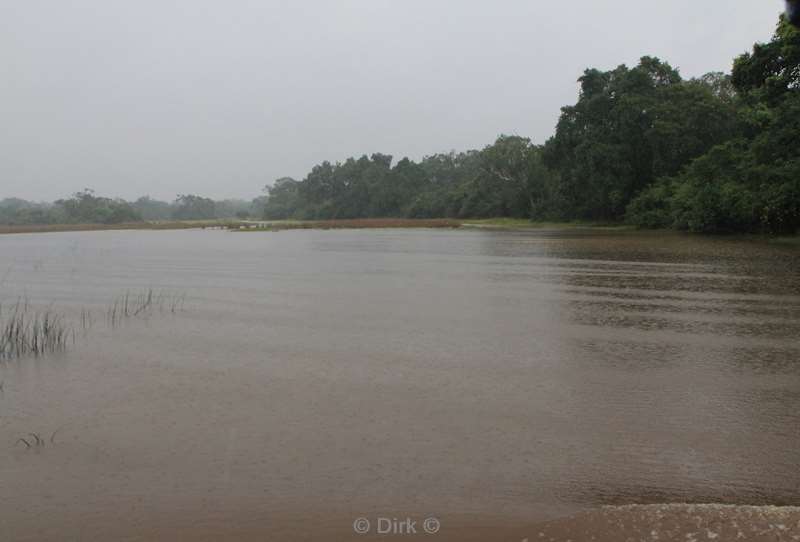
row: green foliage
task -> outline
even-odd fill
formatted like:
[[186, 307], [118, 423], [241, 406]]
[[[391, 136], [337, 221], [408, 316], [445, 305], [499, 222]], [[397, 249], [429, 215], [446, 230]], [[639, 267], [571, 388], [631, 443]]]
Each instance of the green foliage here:
[[188, 195], [179, 195], [174, 202], [172, 212], [172, 218], [178, 220], [206, 220], [216, 218], [216, 208], [215, 203], [212, 199], [190, 194]]
[[113, 224], [146, 221], [191, 220], [206, 220], [228, 218], [244, 219], [261, 216], [265, 200], [260, 198], [250, 201], [232, 199], [216, 201], [192, 195], [179, 197], [174, 203], [160, 201], [147, 196], [140, 197], [132, 203], [119, 199], [113, 199], [96, 196], [92, 190], [86, 189], [75, 194], [70, 198], [58, 200], [53, 203], [37, 203], [15, 198], [0, 199], [0, 224], [5, 225], [87, 224]]
[[252, 216], [260, 217], [263, 202], [258, 203], [258, 208], [254, 208], [255, 202], [237, 199], [228, 199], [209, 202], [211, 199], [190, 195], [188, 196], [181, 196], [173, 203], [156, 200], [147, 196], [140, 197], [132, 205], [141, 215], [144, 220], [153, 221], [164, 221], [173, 219], [198, 220], [235, 218], [246, 219]]
[[459, 215], [463, 217], [498, 217], [531, 218], [534, 214], [542, 211], [547, 190], [548, 173], [541, 163], [541, 149], [531, 144], [529, 139], [516, 136], [502, 136], [493, 144], [479, 152], [477, 164], [478, 170], [465, 187], [466, 192]]
[[63, 209], [64, 223], [92, 223], [115, 224], [127, 222], [141, 221], [141, 216], [127, 201], [95, 196], [94, 191], [89, 188], [74, 194], [72, 198], [55, 201], [55, 206]]
[[772, 40], [765, 44], [755, 44], [751, 53], [746, 53], [735, 59], [732, 77], [733, 86], [752, 104], [762, 101], [770, 105], [776, 105], [786, 94], [794, 92], [800, 84], [800, 32], [781, 17]]
[[628, 220], [644, 228], [666, 226], [698, 232], [760, 232], [778, 234], [795, 233], [800, 227], [800, 157], [797, 140], [800, 126], [800, 33], [781, 19], [771, 43], [754, 45], [753, 52], [742, 55], [735, 62], [731, 80], [736, 93], [735, 104], [739, 123], [738, 134], [693, 161], [677, 175], [662, 180], [642, 192], [628, 207]]
[[263, 216], [270, 219], [281, 220], [291, 218], [297, 211], [299, 207], [298, 182], [288, 176], [275, 181], [273, 185], [265, 187], [267, 194], [263, 208]]
[[[252, 211], [252, 202], [241, 199], [225, 199], [223, 200], [218, 200], [214, 202], [214, 217], [220, 219], [231, 218], [246, 219], [250, 218]], [[256, 216], [261, 216], [258, 212]]]
[[8, 198], [0, 202], [0, 223], [9, 225], [32, 224], [69, 224], [90, 223], [113, 224], [138, 221], [142, 219], [140, 214], [131, 204], [120, 199], [113, 199], [97, 196], [90, 188], [76, 193], [70, 198], [58, 200], [52, 204], [35, 203], [13, 198]]
[[161, 201], [154, 199], [149, 196], [144, 196], [139, 198], [132, 204], [134, 208], [141, 215], [144, 220], [153, 221], [158, 221], [169, 220], [172, 215], [171, 205], [167, 202]]
[[432, 155], [417, 163], [405, 157], [392, 167], [392, 156], [380, 154], [349, 159], [342, 163], [333, 164], [326, 162], [314, 167], [304, 180], [280, 179], [267, 189], [268, 198], [264, 208], [264, 217], [268, 219], [341, 219], [375, 217], [399, 217], [422, 218], [445, 217], [482, 217], [501, 216], [530, 218], [533, 212], [544, 208], [548, 180], [552, 177], [541, 162], [541, 149], [531, 144], [530, 140], [515, 136], [501, 136], [495, 143], [480, 151]]
[[587, 70], [580, 79], [581, 93], [577, 104], [564, 108], [554, 136], [548, 141], [544, 149], [544, 162], [560, 174], [561, 180], [557, 187], [561, 200], [560, 216], [564, 218], [599, 219], [618, 219], [622, 217], [629, 202], [658, 178], [675, 174], [689, 161], [731, 136], [736, 126], [735, 114], [724, 78], [711, 74], [700, 80], [684, 82], [677, 71], [657, 58], [643, 57], [632, 70], [623, 65], [611, 71]]
[[54, 223], [58, 214], [52, 205], [35, 203], [16, 198], [7, 198], [0, 201], [0, 224], [8, 225], [27, 224], [45, 224]]

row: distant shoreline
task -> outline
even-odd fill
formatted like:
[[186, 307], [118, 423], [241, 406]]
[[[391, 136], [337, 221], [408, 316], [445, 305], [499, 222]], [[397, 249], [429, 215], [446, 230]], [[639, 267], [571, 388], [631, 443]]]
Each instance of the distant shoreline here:
[[465, 228], [518, 229], [545, 228], [595, 227], [610, 227], [616, 229], [630, 229], [629, 226], [594, 223], [562, 222], [532, 222], [528, 220], [503, 218], [469, 220], [440, 218], [430, 219], [384, 218], [365, 218], [360, 219], [306, 220], [232, 220], [154, 221], [130, 222], [115, 224], [43, 224], [21, 225], [0, 225], [0, 234], [63, 232], [119, 230], [169, 230], [207, 228], [227, 229], [237, 231], [275, 231], [299, 229], [371, 229], [394, 228], [447, 228], [452, 229]]
[[133, 222], [114, 224], [50, 224], [10, 225], [0, 225], [0, 234], [39, 233], [93, 231], [120, 230], [170, 230], [204, 228], [238, 228], [240, 221], [216, 220], [198, 221], [155, 221]]
[[153, 221], [131, 222], [115, 224], [49, 224], [27, 225], [0, 225], [0, 235], [11, 234], [96, 231], [146, 230], [221, 229], [237, 232], [274, 232], [292, 230], [373, 229], [451, 229], [504, 230], [508, 231], [581, 229], [614, 232], [668, 233], [754, 240], [778, 244], [791, 247], [800, 247], [800, 235], [778, 237], [754, 234], [695, 234], [666, 229], [642, 229], [623, 223], [576, 221], [532, 221], [525, 219], [501, 218], [477, 219], [449, 219], [366, 218], [360, 219], [306, 220], [244, 220], [234, 219]]

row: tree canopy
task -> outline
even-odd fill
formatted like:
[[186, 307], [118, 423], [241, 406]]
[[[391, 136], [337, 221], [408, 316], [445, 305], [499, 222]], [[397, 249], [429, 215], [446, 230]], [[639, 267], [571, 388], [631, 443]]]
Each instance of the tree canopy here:
[[393, 156], [378, 153], [333, 164], [326, 162], [314, 167], [305, 179], [299, 181], [289, 178], [280, 179], [266, 189], [268, 196], [263, 217], [270, 219], [323, 219], [377, 217], [477, 217], [509, 216], [528, 218], [537, 206], [541, 205], [546, 183], [550, 175], [541, 162], [541, 149], [525, 138], [514, 136], [501, 136], [496, 142], [480, 151], [440, 154], [426, 157], [417, 163], [405, 157], [393, 165]]
[[631, 221], [644, 227], [670, 227], [703, 232], [739, 232], [795, 233], [800, 225], [800, 156], [797, 144], [800, 127], [800, 33], [782, 18], [770, 43], [755, 45], [752, 51], [735, 59], [731, 81], [735, 96], [732, 103], [735, 108], [736, 123], [733, 131], [727, 138], [693, 161], [676, 174], [667, 174], [642, 192], [629, 206], [628, 216]]

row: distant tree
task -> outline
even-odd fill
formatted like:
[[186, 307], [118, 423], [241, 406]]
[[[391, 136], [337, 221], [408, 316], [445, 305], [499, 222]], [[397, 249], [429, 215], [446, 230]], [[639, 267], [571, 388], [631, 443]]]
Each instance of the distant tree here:
[[781, 16], [772, 40], [768, 43], [758, 43], [754, 45], [752, 52], [743, 54], [734, 61], [732, 83], [751, 106], [760, 103], [770, 106], [775, 106], [789, 94], [795, 93], [800, 86], [800, 33]]
[[1, 200], [0, 201], [0, 209], [12, 211], [15, 211], [20, 209], [31, 208], [35, 206], [35, 204], [26, 200], [18, 198], [6, 198]]
[[103, 223], [108, 224], [138, 221], [142, 220], [141, 215], [126, 201], [119, 199], [113, 199], [96, 196], [93, 190], [87, 188], [80, 192], [75, 193], [72, 198], [57, 200], [54, 204], [63, 211], [64, 221], [74, 223]]
[[149, 196], [144, 196], [139, 198], [132, 204], [134, 209], [141, 215], [144, 220], [149, 220], [153, 221], [158, 220], [167, 220], [171, 218], [172, 214], [172, 209], [170, 203], [154, 199]]
[[232, 218], [247, 219], [250, 215], [251, 202], [240, 199], [226, 199], [215, 201], [215, 217], [221, 219]]
[[173, 204], [172, 217], [177, 220], [206, 220], [215, 218], [215, 203], [213, 200], [195, 195], [190, 194], [186, 195], [179, 195]]
[[692, 79], [689, 83], [703, 86], [710, 90], [714, 96], [729, 103], [734, 101], [737, 96], [736, 88], [733, 83], [732, 75], [721, 72], [710, 72], [702, 76]]
[[548, 204], [547, 200], [552, 176], [541, 162], [541, 149], [531, 143], [530, 139], [517, 136], [500, 136], [495, 143], [486, 147], [480, 152], [476, 174], [466, 187], [466, 194], [459, 215], [468, 216], [531, 218], [544, 215]]
[[12, 225], [23, 224], [46, 224], [58, 222], [60, 217], [59, 213], [52, 204], [37, 203], [17, 198], [6, 198], [0, 201], [0, 224]]
[[562, 216], [569, 218], [602, 219], [621, 219], [630, 200], [662, 176], [675, 174], [691, 160], [701, 155], [713, 146], [731, 137], [735, 123], [734, 111], [728, 100], [717, 97], [709, 86], [684, 83], [676, 69], [656, 58], [643, 57], [637, 66], [630, 69], [623, 65], [609, 72], [588, 69], [580, 79], [581, 91], [578, 104], [563, 108], [555, 135], [547, 142], [544, 151], [544, 162], [559, 174], [558, 197], [563, 203]]
[[264, 199], [260, 201], [262, 205], [262, 209], [261, 216], [266, 219], [279, 220], [298, 217], [297, 216], [300, 211], [299, 190], [299, 182], [289, 177], [284, 177], [276, 180], [270, 187], [269, 185], [264, 188], [266, 195]]

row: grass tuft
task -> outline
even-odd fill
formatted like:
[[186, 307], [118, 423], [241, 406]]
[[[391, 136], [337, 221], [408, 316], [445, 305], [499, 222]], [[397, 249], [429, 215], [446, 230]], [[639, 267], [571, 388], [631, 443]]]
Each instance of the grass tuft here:
[[29, 355], [37, 356], [66, 350], [70, 342], [74, 340], [74, 334], [70, 326], [65, 323], [63, 317], [51, 309], [39, 310], [33, 309], [27, 301], [19, 300], [10, 309], [5, 317], [0, 306], [0, 359], [8, 359], [17, 358]]
[[178, 295], [165, 292], [157, 292], [151, 288], [137, 293], [132, 293], [128, 291], [113, 300], [106, 313], [107, 319], [111, 326], [115, 327], [125, 320], [136, 317], [151, 315], [156, 312], [173, 314], [183, 311], [185, 300], [185, 294]]

